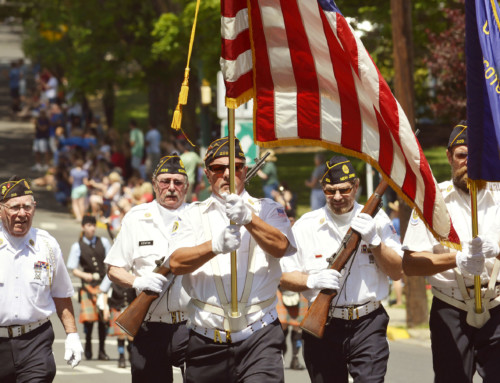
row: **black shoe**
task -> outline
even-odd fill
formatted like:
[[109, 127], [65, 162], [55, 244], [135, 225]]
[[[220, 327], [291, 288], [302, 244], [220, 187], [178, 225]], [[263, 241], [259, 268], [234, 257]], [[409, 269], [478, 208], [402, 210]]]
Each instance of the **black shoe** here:
[[118, 367], [121, 368], [126, 368], [126, 363], [125, 358], [123, 354], [120, 354], [120, 356], [118, 362]]
[[92, 352], [91, 343], [89, 342], [87, 342], [85, 346], [85, 352], [84, 352], [86, 360], [91, 360], [92, 358]]
[[110, 359], [108, 355], [103, 351], [101, 351], [103, 350], [99, 351], [99, 355], [98, 358], [99, 360], [103, 360], [106, 361]]
[[290, 369], [295, 370], [304, 370], [305, 368], [299, 361], [298, 357], [296, 356], [295, 355], [292, 359], [290, 366]]

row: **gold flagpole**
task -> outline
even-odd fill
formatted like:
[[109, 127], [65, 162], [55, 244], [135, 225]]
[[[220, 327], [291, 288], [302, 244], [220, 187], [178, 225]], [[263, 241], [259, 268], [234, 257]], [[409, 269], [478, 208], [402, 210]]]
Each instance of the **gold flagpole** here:
[[[474, 238], [478, 236], [478, 229], [477, 206], [477, 185], [475, 180], [469, 180], [469, 188], [471, 199], [471, 209], [472, 231], [472, 237]], [[476, 313], [482, 313], [483, 311], [481, 295], [481, 279], [480, 275], [474, 275], [474, 285], [475, 305]]]
[[[233, 194], [236, 192], [235, 185], [235, 109], [231, 108], [228, 108], [228, 128], [229, 148], [230, 182], [230, 193]], [[231, 316], [235, 318], [239, 317], [238, 306], [237, 272], [237, 259], [236, 250], [231, 252]], [[231, 221], [231, 225], [235, 223]]]

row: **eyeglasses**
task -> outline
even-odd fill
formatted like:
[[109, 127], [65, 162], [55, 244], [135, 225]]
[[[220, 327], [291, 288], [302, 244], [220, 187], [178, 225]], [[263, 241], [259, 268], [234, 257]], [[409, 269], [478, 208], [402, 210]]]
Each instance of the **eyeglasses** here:
[[327, 195], [331, 195], [333, 196], [337, 194], [338, 191], [341, 195], [346, 195], [350, 194], [354, 187], [352, 186], [343, 188], [335, 189], [323, 189], [324, 194]]
[[164, 179], [158, 180], [157, 178], [156, 182], [157, 182], [160, 189], [164, 189], [169, 187], [172, 182], [174, 185], [174, 187], [180, 187], [184, 185], [185, 183], [185, 182], [180, 180], [174, 179]]
[[[208, 169], [212, 172], [218, 174], [222, 174], [231, 166], [227, 165], [223, 165], [215, 164], [217, 165], [212, 165], [208, 166]], [[235, 171], [237, 172], [241, 172], [245, 166], [245, 164], [243, 163], [235, 163]]]
[[33, 211], [36, 205], [36, 203], [32, 203], [34, 204], [20, 205], [18, 205], [10, 206], [6, 204], [1, 204], [12, 213], [16, 214], [20, 212], [21, 209], [24, 209], [25, 212], [29, 214], [30, 213]]

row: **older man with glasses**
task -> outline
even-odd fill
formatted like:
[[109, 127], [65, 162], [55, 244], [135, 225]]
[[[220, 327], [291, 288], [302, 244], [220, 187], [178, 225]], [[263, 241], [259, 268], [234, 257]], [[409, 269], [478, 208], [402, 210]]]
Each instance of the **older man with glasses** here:
[[179, 156], [174, 155], [161, 158], [152, 176], [153, 187], [156, 197], [154, 201], [136, 206], [129, 211], [124, 218], [120, 232], [104, 261], [109, 266], [108, 271], [109, 279], [125, 288], [134, 287], [138, 293], [142, 291], [151, 291], [161, 294], [151, 305], [144, 322], [134, 339], [130, 352], [130, 359], [132, 370], [132, 382], [173, 382], [173, 366], [183, 366], [188, 337], [188, 331], [185, 325], [187, 317], [185, 313], [189, 299], [181, 284], [181, 277], [177, 277], [172, 281], [173, 276], [167, 278], [153, 271], [156, 266], [155, 262], [167, 256], [172, 245], [172, 225], [187, 205], [184, 201], [188, 187], [188, 180], [184, 166]]
[[[205, 201], [191, 204], [183, 213], [172, 235], [174, 250], [168, 261], [174, 274], [183, 275], [183, 284], [191, 298], [189, 316], [190, 336], [186, 359], [186, 382], [284, 382], [284, 375], [281, 348], [284, 337], [275, 307], [277, 302], [276, 293], [281, 273], [279, 259], [295, 250], [290, 224], [283, 207], [272, 200], [252, 198], [244, 189], [246, 171], [245, 156], [236, 138], [235, 143], [235, 194], [230, 194], [229, 155], [229, 140], [226, 136], [211, 143], [205, 157], [205, 173], [212, 187], [212, 196]], [[234, 317], [231, 306], [231, 251], [236, 251], [238, 317]]]
[[52, 348], [54, 334], [49, 317], [56, 312], [67, 334], [65, 345], [65, 360], [73, 367], [79, 364], [83, 350], [77, 331], [71, 298], [74, 292], [68, 272], [65, 267], [61, 250], [56, 240], [44, 230], [32, 228], [32, 223], [36, 207], [36, 203], [29, 182], [25, 179], [13, 176], [9, 181], [0, 184], [0, 216], [2, 224], [0, 226], [0, 382], [51, 382], [57, 372]]
[[[389, 318], [381, 303], [389, 293], [389, 277], [398, 281], [402, 276], [402, 251], [398, 236], [388, 216], [381, 209], [373, 219], [369, 214], [360, 213], [363, 207], [355, 201], [359, 180], [350, 161], [342, 156], [333, 156], [327, 164], [327, 169], [321, 180], [327, 203], [324, 207], [303, 215], [292, 228], [297, 244], [297, 253], [280, 261], [284, 272], [280, 284], [284, 289], [300, 292], [312, 303], [321, 289], [336, 289], [338, 293], [332, 302], [324, 336], [321, 340], [303, 332], [305, 362], [312, 382], [348, 382], [348, 373], [357, 382], [384, 382], [389, 354], [386, 332]], [[352, 256], [341, 273], [328, 267], [327, 259], [338, 249], [350, 226], [361, 235], [361, 242], [356, 253]]]

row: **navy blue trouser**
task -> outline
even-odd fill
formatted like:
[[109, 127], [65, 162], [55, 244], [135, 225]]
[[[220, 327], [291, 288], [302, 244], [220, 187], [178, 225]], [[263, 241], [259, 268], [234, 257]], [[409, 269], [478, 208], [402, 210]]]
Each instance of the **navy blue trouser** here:
[[189, 332], [184, 322], [177, 324], [170, 324], [154, 322], [144, 322], [133, 341], [131, 346], [130, 355], [132, 378], [132, 383], [142, 383], [146, 382], [151, 383], [160, 383], [173, 382], [173, 371], [172, 366], [180, 367], [184, 364], [186, 351], [189, 337]]
[[382, 306], [371, 313], [356, 320], [347, 320], [332, 318], [330, 323], [325, 330], [324, 336], [321, 340], [303, 331], [304, 351], [304, 358], [312, 383], [347, 383], [349, 373], [356, 383], [373, 382], [383, 382], [386, 372], [389, 355], [389, 347], [386, 334], [389, 318], [384, 308]]
[[209, 339], [191, 330], [186, 362], [186, 377], [188, 383], [280, 383], [284, 383], [284, 368], [281, 350], [284, 337], [280, 322], [276, 320], [253, 334], [248, 338], [240, 342], [230, 343], [214, 343], [213, 339]]
[[444, 302], [434, 296], [430, 317], [430, 324], [433, 360], [433, 365], [436, 383], [471, 383], [476, 369], [485, 383], [498, 382], [500, 378], [500, 305], [489, 311], [491, 317], [482, 328], [478, 329], [467, 324], [466, 319], [467, 313]]
[[56, 373], [56, 367], [54, 357], [52, 351], [52, 346], [54, 339], [54, 333], [50, 321], [36, 329], [18, 337], [12, 338], [0, 338], [0, 382], [5, 383], [45, 383], [52, 382]]

